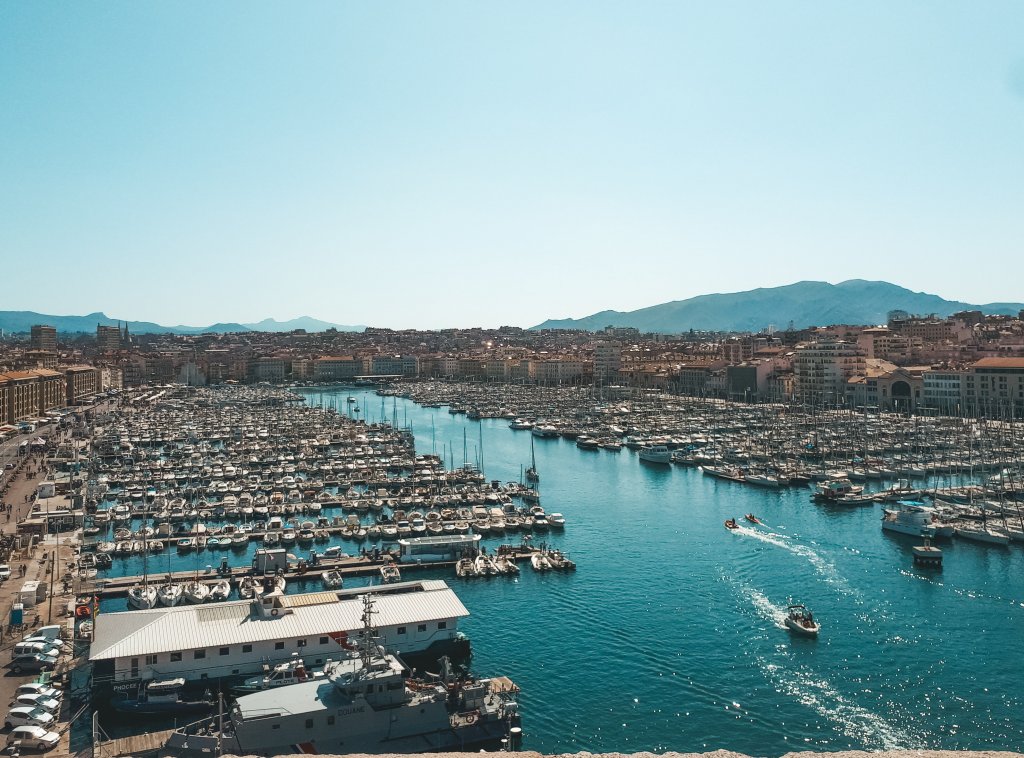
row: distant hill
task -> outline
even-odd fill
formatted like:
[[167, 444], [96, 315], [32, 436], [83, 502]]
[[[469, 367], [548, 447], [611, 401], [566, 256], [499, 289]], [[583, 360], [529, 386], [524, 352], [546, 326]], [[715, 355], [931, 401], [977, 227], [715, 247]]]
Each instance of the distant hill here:
[[284, 332], [299, 329], [303, 329], [308, 332], [321, 332], [331, 328], [341, 331], [363, 331], [366, 327], [362, 325], [339, 325], [306, 316], [302, 316], [297, 318], [281, 322], [271, 318], [255, 323], [248, 323], [243, 325], [252, 331], [267, 332]]
[[837, 324], [885, 324], [889, 311], [902, 310], [912, 314], [935, 314], [943, 317], [962, 310], [980, 310], [988, 314], [1015, 315], [1024, 308], [1021, 303], [996, 303], [979, 305], [947, 300], [935, 295], [917, 292], [883, 281], [851, 280], [835, 284], [807, 281], [771, 288], [761, 288], [738, 293], [710, 294], [648, 307], [630, 312], [604, 311], [579, 319], [551, 319], [531, 329], [579, 329], [597, 331], [609, 326], [634, 327], [643, 332], [680, 333], [691, 330], [757, 332], [772, 324], [780, 329], [792, 322], [796, 328]]
[[[173, 326], [164, 326], [151, 322], [127, 321], [129, 331], [134, 334], [162, 334], [166, 333], [181, 334], [222, 333], [257, 331], [262, 332], [284, 332], [300, 329], [313, 332], [334, 328], [340, 331], [361, 331], [366, 327], [338, 325], [304, 316], [284, 322], [268, 319], [253, 324], [221, 323], [198, 327], [181, 325]], [[60, 316], [27, 311], [0, 311], [0, 328], [7, 332], [23, 333], [30, 331], [32, 325], [43, 324], [54, 326], [59, 333], [95, 333], [97, 325], [124, 325], [124, 321], [111, 318], [99, 312], [81, 316]]]

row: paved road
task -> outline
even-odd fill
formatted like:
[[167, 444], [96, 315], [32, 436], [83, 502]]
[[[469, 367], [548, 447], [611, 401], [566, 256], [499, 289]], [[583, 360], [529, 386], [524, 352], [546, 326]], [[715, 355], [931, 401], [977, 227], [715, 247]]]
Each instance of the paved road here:
[[[63, 593], [61, 578], [77, 560], [79, 539], [70, 539], [67, 533], [62, 533], [57, 559], [51, 555], [58, 546], [56, 538], [49, 536], [30, 551], [11, 558], [12, 577], [0, 583], [0, 698], [0, 716], [5, 714], [13, 700], [15, 690], [22, 683], [34, 680], [36, 675], [15, 676], [7, 667], [13, 646], [26, 634], [26, 629], [11, 629], [9, 625], [11, 609], [24, 582], [35, 579], [53, 588], [54, 595], [34, 608], [26, 609], [25, 618], [30, 627], [37, 625], [68, 622], [73, 599], [72, 593]], [[8, 487], [2, 502], [13, 506], [9, 520], [6, 512], [0, 513], [0, 533], [14, 534], [19, 520], [29, 515], [36, 486], [49, 474], [42, 454], [17, 455], [17, 450], [22, 440], [42, 436], [56, 444], [69, 437], [70, 431], [50, 424], [33, 432], [15, 437], [0, 445], [0, 460], [19, 464], [15, 470], [7, 470], [2, 483]], [[56, 749], [48, 754], [51, 758], [67, 754], [67, 724], [62, 723], [57, 731], [65, 731], [63, 739]], [[101, 412], [109, 407], [109, 400], [93, 407]], [[66, 701], [62, 718], [70, 718], [69, 705]], [[6, 737], [0, 733], [0, 748], [6, 744]], [[26, 573], [21, 575], [22, 566]]]

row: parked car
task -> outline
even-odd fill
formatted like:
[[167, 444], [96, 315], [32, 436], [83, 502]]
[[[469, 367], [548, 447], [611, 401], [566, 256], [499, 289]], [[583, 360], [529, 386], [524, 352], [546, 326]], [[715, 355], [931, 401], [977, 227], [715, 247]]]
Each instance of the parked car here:
[[26, 725], [16, 727], [8, 734], [8, 747], [17, 742], [24, 748], [28, 748], [43, 752], [51, 749], [59, 743], [60, 736], [57, 732], [49, 731], [41, 726]]
[[14, 706], [40, 707], [52, 714], [56, 714], [59, 710], [61, 706], [61, 700], [57, 698], [53, 698], [38, 694], [19, 694], [15, 697]]
[[10, 709], [5, 719], [5, 727], [10, 728], [27, 725], [48, 727], [56, 721], [56, 717], [42, 708], [26, 706], [17, 706]]
[[11, 577], [11, 570], [9, 565], [5, 564], [0, 564], [0, 581], [4, 581]]
[[64, 693], [61, 689], [45, 684], [37, 682], [29, 682], [19, 685], [15, 692], [15, 697], [25, 694], [38, 694], [55, 699], [62, 699]]
[[59, 656], [37, 653], [30, 656], [15, 658], [11, 664], [11, 669], [16, 675], [25, 672], [32, 672], [55, 669]]
[[57, 656], [62, 652], [63, 646], [61, 641], [56, 641], [43, 638], [39, 639], [31, 639], [16, 644], [13, 650], [12, 657], [17, 658], [27, 657], [36, 654], [40, 654]]
[[54, 624], [40, 627], [23, 636], [22, 641], [24, 642], [43, 639], [50, 640], [56, 640], [61, 638], [64, 627], [58, 624]]

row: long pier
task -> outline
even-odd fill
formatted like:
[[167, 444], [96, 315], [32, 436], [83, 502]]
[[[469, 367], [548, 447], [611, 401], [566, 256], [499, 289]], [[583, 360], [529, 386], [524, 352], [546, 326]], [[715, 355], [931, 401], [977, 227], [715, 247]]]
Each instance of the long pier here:
[[[283, 575], [287, 582], [321, 579], [324, 573], [337, 569], [343, 578], [354, 577], [378, 576], [382, 565], [392, 562], [404, 573], [436, 569], [453, 569], [457, 563], [457, 559], [426, 561], [396, 562], [391, 554], [383, 553], [378, 559], [369, 555], [335, 559], [319, 558], [317, 562], [297, 571], [292, 565]], [[234, 566], [222, 571], [216, 569], [198, 574], [194, 571], [180, 571], [148, 574], [148, 580], [152, 585], [168, 581], [180, 583], [196, 580], [211, 585], [226, 578], [234, 583], [248, 576], [259, 578], [263, 576], [272, 577], [273, 574], [256, 574], [250, 566]], [[126, 597], [130, 589], [144, 581], [142, 575], [95, 579], [95, 589], [91, 592], [100, 599]], [[530, 547], [513, 546], [502, 553], [517, 563], [527, 561], [536, 550]]]

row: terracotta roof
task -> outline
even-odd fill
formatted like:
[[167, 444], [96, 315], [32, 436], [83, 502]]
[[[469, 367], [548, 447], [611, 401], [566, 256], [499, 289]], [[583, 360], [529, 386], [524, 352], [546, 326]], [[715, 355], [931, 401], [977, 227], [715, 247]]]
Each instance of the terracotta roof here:
[[1024, 357], [988, 357], [981, 359], [972, 365], [976, 368], [1024, 368]]

